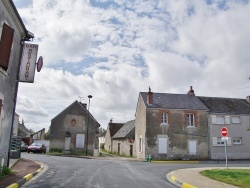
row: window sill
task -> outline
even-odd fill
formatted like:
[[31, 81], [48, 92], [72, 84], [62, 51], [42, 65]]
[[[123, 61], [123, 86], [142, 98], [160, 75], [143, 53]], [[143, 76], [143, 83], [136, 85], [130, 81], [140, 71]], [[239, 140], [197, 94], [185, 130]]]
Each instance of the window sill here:
[[162, 123], [159, 125], [164, 126], [170, 125], [167, 123]]
[[186, 126], [186, 128], [197, 128], [194, 126]]

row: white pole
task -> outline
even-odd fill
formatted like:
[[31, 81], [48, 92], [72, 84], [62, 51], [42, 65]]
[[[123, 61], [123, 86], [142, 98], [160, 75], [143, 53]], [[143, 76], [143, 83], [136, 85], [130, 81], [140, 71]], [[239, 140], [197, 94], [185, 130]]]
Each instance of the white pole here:
[[227, 170], [228, 169], [227, 156], [227, 140], [225, 138], [224, 142], [225, 142], [224, 146], [225, 144], [225, 153], [226, 165]]

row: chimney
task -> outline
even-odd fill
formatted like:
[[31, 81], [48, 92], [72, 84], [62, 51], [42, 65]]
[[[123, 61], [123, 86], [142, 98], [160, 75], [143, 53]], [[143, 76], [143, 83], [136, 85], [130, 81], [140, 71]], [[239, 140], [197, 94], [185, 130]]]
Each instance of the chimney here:
[[112, 121], [112, 117], [110, 120], [110, 123], [112, 123], [113, 119]]
[[194, 91], [191, 85], [190, 88], [190, 89], [187, 94], [191, 95], [195, 95]]
[[147, 94], [147, 101], [148, 105], [152, 105], [153, 103], [153, 92], [152, 94], [151, 89], [149, 86], [149, 92]]
[[247, 96], [246, 99], [247, 102], [250, 103], [250, 96]]

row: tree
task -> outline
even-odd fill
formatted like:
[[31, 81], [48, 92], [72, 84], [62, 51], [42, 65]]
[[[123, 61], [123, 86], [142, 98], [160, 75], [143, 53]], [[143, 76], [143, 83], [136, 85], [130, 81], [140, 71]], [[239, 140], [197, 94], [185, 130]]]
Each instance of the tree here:
[[45, 134], [45, 140], [49, 140], [50, 138], [50, 126], [49, 129]]
[[99, 130], [99, 134], [101, 134], [106, 131], [104, 128], [100, 127]]

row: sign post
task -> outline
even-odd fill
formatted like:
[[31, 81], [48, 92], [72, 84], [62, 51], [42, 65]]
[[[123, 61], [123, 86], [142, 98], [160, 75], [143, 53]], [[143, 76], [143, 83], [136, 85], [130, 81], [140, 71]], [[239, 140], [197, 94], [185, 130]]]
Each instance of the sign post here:
[[226, 127], [222, 127], [221, 132], [222, 138], [220, 139], [224, 141], [225, 149], [225, 155], [226, 163], [226, 167], [228, 170], [227, 156], [227, 144], [228, 136], [227, 138], [228, 132], [228, 131]]

